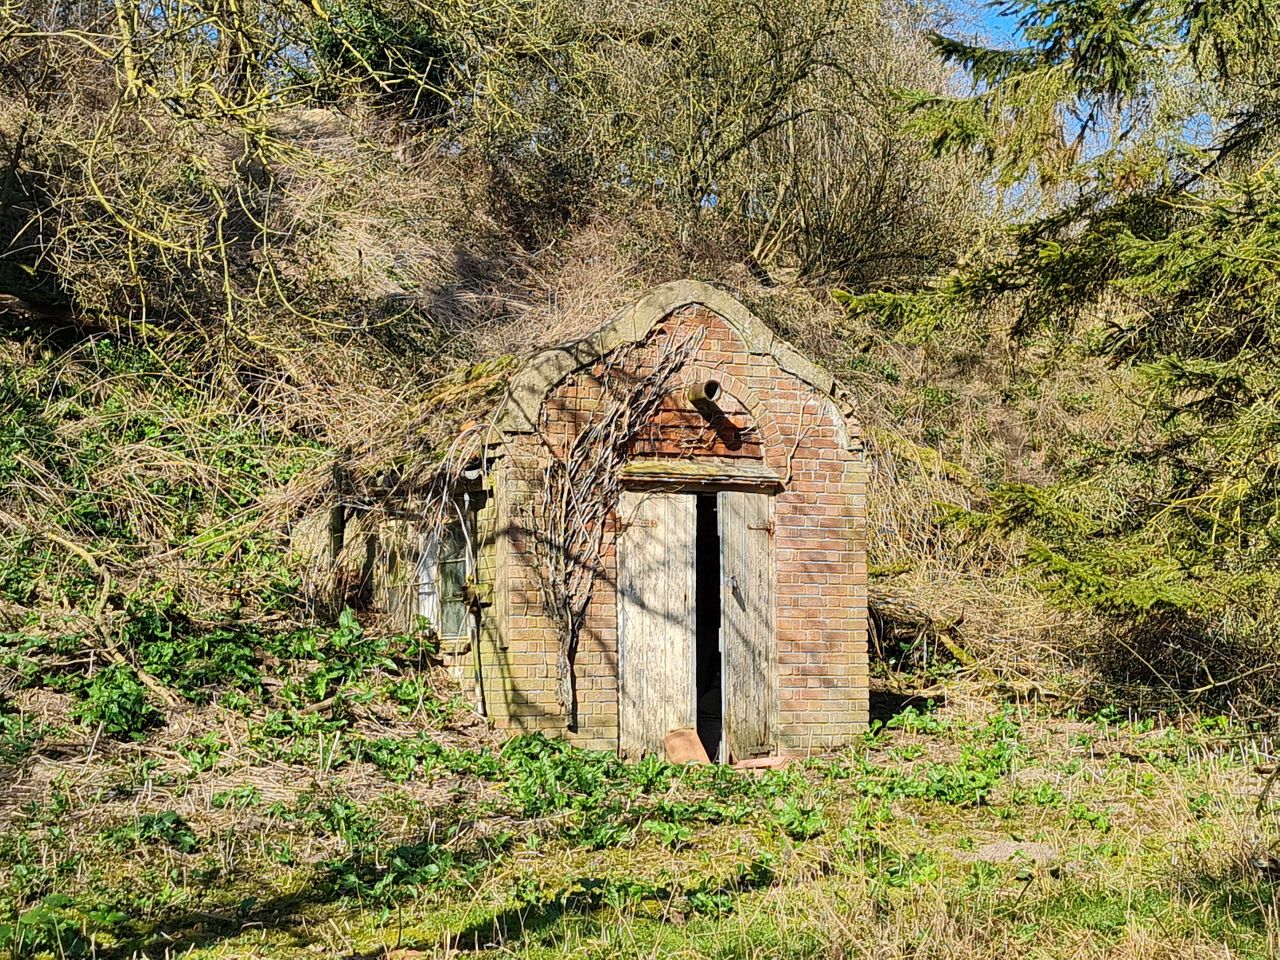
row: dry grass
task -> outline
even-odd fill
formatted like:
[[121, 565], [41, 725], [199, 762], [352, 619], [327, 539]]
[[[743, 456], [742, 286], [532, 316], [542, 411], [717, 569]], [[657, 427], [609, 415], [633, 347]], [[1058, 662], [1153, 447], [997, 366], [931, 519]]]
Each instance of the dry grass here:
[[[276, 535], [335, 497], [360, 508], [377, 507], [388, 488], [421, 487], [467, 425], [485, 419], [522, 356], [596, 327], [647, 286], [689, 272], [713, 278], [747, 301], [771, 324], [833, 369], [852, 393], [867, 441], [871, 474], [869, 516], [871, 568], [885, 588], [904, 594], [938, 623], [958, 624], [963, 647], [993, 675], [1028, 679], [1066, 670], [1097, 627], [1053, 608], [1019, 568], [1020, 543], [974, 536], [939, 523], [949, 510], [981, 507], [987, 483], [1052, 478], [1072, 455], [1063, 438], [1103, 439], [1123, 421], [1123, 392], [1098, 365], [1042, 347], [1011, 353], [999, 315], [917, 342], [846, 316], [827, 296], [801, 287], [768, 287], [714, 250], [676, 251], [652, 209], [587, 224], [540, 252], [513, 248], [480, 213], [463, 214], [458, 177], [446, 161], [370, 152], [332, 115], [310, 110], [283, 133], [346, 173], [287, 182], [299, 220], [291, 232], [324, 263], [319, 273], [342, 278], [353, 301], [381, 297], [396, 305], [385, 325], [345, 330], [266, 328], [228, 364], [214, 354], [154, 346], [161, 363], [132, 374], [103, 369], [95, 341], [39, 361], [40, 340], [7, 343], [6, 365], [35, 396], [48, 398], [43, 415], [58, 423], [73, 398], [92, 413], [58, 427], [65, 456], [77, 457], [77, 445], [105, 439], [115, 448], [94, 467], [92, 483], [119, 493], [119, 513], [130, 517], [147, 548], [145, 564], [118, 562], [125, 593], [147, 583], [217, 582], [216, 570], [192, 578], [183, 536], [147, 484], [166, 478], [200, 486], [218, 501], [235, 495], [236, 477], [210, 466], [226, 433], [260, 434], [264, 455], [284, 440], [308, 461], [302, 470], [258, 487], [236, 523], [205, 518], [206, 539]], [[58, 509], [71, 493], [35, 469], [30, 484], [8, 491], [6, 513], [35, 530], [56, 529]], [[169, 419], [174, 433], [153, 439], [115, 442], [112, 415], [95, 407], [113, 399]], [[187, 394], [201, 406], [195, 414], [176, 415], [165, 392]], [[345, 174], [358, 165], [365, 175], [358, 181]]]

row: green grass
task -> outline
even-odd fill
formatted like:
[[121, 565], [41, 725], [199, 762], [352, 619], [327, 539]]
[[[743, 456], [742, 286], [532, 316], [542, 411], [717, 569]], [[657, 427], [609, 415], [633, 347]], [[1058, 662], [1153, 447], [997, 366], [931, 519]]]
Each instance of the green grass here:
[[[677, 768], [651, 759], [635, 765], [532, 735], [508, 741], [460, 741], [438, 720], [458, 707], [416, 689], [412, 724], [369, 737], [356, 715], [272, 726], [208, 704], [197, 729], [169, 749], [157, 733], [133, 746], [103, 747], [91, 763], [68, 763], [17, 809], [7, 808], [0, 843], [0, 950], [11, 956], [163, 956], [166, 949], [194, 957], [373, 955], [394, 944], [430, 955], [447, 948], [519, 957], [847, 957], [875, 942], [890, 955], [1137, 957], [1153, 942], [1169, 950], [1264, 958], [1274, 935], [1271, 880], [1247, 864], [1271, 839], [1271, 822], [1252, 819], [1250, 791], [1257, 783], [1235, 729], [1192, 725], [1152, 729], [1101, 720], [1087, 725], [1008, 707], [906, 715], [840, 754], [752, 777], [719, 767]], [[395, 682], [376, 684], [390, 716], [398, 716]], [[9, 718], [20, 743], [32, 722]]]

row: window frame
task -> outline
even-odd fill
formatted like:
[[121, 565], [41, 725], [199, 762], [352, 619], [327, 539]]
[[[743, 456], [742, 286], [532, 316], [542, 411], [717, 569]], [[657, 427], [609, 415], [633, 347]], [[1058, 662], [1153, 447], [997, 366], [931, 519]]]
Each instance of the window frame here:
[[[473, 578], [476, 567], [476, 549], [475, 544], [476, 516], [485, 499], [468, 492], [463, 492], [442, 504], [439, 518], [425, 530], [422, 537], [418, 569], [418, 613], [427, 619], [439, 640], [455, 642], [472, 638], [473, 629], [467, 585]], [[461, 577], [454, 595], [445, 596], [445, 566], [460, 567]], [[463, 608], [456, 628], [446, 628], [446, 605]]]

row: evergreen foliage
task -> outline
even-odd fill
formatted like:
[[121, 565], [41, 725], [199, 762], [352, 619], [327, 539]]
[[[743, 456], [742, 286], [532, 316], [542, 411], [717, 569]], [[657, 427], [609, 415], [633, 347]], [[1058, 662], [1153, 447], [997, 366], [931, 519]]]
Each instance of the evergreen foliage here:
[[1280, 238], [1280, 183], [1271, 158], [1280, 132], [1273, 113], [1280, 42], [1274, 5], [1246, 3], [1071, 2], [1020, 0], [999, 7], [1017, 17], [1025, 45], [1015, 50], [988, 49], [941, 37], [934, 40], [943, 57], [968, 69], [977, 89], [967, 100], [919, 102], [918, 123], [934, 126], [938, 145], [981, 148], [1007, 186], [1037, 176], [1059, 187], [1013, 234], [1009, 251], [959, 278], [952, 289], [980, 302], [1011, 295], [1021, 304], [1016, 336], [1049, 327], [1083, 337], [1101, 313], [1108, 324], [1095, 349], [1139, 373], [1146, 418], [1128, 431], [1125, 439], [1052, 488], [998, 487], [985, 522], [1031, 533], [1030, 555], [1058, 595], [1108, 613], [1141, 645], [1130, 652], [1150, 665], [1164, 648], [1187, 655], [1175, 672], [1184, 684], [1229, 695], [1252, 659], [1271, 655], [1280, 575]]
[[409, 4], [378, 3], [373, 0], [338, 0], [322, 8], [326, 16], [315, 21], [312, 33], [315, 61], [332, 97], [341, 102], [344, 83], [370, 91], [376, 99], [401, 110], [410, 118], [431, 123], [444, 120], [450, 107], [449, 88], [456, 70], [462, 69], [463, 48], [451, 39], [437, 15]]

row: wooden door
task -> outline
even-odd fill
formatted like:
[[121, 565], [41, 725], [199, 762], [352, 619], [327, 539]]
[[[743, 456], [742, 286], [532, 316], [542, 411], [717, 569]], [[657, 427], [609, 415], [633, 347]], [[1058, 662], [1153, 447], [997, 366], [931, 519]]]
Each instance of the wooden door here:
[[718, 511], [721, 557], [721, 630], [724, 743], [729, 763], [774, 752], [777, 704], [775, 657], [776, 646], [773, 549], [773, 498], [767, 494], [731, 491], [718, 494]]
[[623, 492], [619, 506], [621, 525], [618, 547], [619, 750], [623, 756], [635, 758], [651, 753], [662, 754], [664, 736], [673, 729], [696, 726], [695, 657], [695, 575], [696, 497], [682, 494]]

